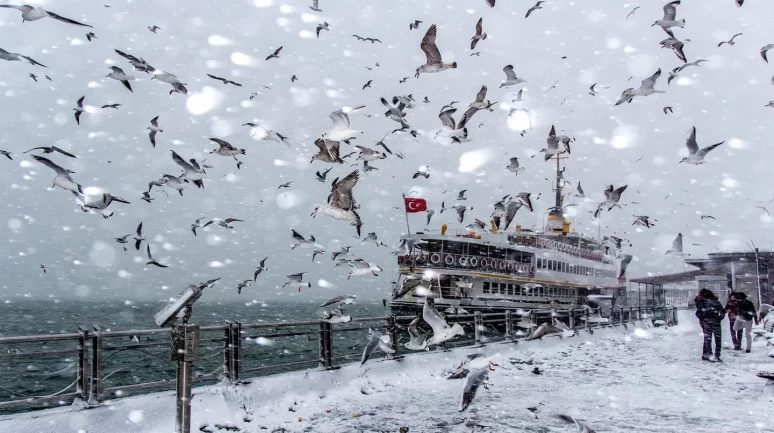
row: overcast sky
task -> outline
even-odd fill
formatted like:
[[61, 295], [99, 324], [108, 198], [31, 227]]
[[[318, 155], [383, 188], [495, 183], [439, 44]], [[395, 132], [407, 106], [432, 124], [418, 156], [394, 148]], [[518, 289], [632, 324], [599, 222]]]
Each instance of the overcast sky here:
[[[22, 24], [19, 11], [0, 8], [0, 48], [27, 55], [46, 65], [47, 69], [20, 62], [0, 62], [2, 106], [0, 148], [13, 153], [14, 162], [0, 157], [0, 231], [0, 298], [167, 299], [189, 284], [216, 277], [223, 279], [207, 296], [237, 298], [236, 283], [249, 277], [265, 255], [269, 269], [238, 299], [279, 300], [350, 293], [373, 299], [389, 298], [390, 281], [397, 279], [397, 266], [390, 252], [406, 229], [400, 194], [415, 190], [438, 212], [442, 200], [450, 208], [458, 190], [467, 189], [471, 211], [460, 225], [452, 213], [436, 214], [430, 228], [437, 230], [443, 222], [460, 229], [476, 218], [488, 221], [493, 203], [507, 193], [543, 193], [532, 214], [522, 209], [516, 218], [523, 227], [541, 228], [551, 199], [552, 164], [530, 156], [544, 147], [549, 127], [576, 138], [565, 176], [574, 184], [580, 181], [591, 201], [576, 201], [573, 228], [592, 237], [599, 233], [589, 214], [602, 199], [605, 185], [629, 185], [621, 200], [625, 207], [603, 214], [601, 232], [631, 239], [634, 258], [628, 276], [680, 270], [681, 260], [663, 256], [678, 232], [685, 235], [685, 251], [695, 257], [717, 250], [740, 250], [750, 239], [768, 249], [772, 220], [762, 208], [774, 195], [770, 181], [771, 145], [768, 139], [774, 109], [764, 107], [774, 95], [771, 83], [774, 67], [760, 59], [759, 48], [774, 41], [770, 24], [774, 3], [754, 0], [737, 9], [733, 0], [685, 1], [677, 10], [687, 27], [676, 30], [690, 62], [702, 57], [710, 62], [684, 70], [667, 88], [668, 71], [681, 64], [672, 51], [658, 47], [665, 33], [651, 24], [662, 16], [662, 2], [646, 2], [626, 21], [626, 14], [637, 4], [605, 1], [549, 1], [525, 20], [531, 2], [502, 0], [491, 10], [483, 0], [445, 1], [320, 1], [321, 14], [309, 10], [310, 2], [266, 0], [220, 2], [163, 0], [156, 2], [81, 2], [65, 0], [37, 3], [56, 13], [94, 26], [97, 39], [86, 42], [86, 29], [47, 18]], [[352, 143], [371, 147], [398, 124], [384, 117], [379, 98], [411, 93], [419, 103], [406, 118], [422, 135], [415, 141], [405, 134], [389, 136], [384, 142], [406, 159], [391, 157], [371, 164], [380, 170], [363, 175], [355, 189], [365, 232], [375, 232], [390, 248], [359, 243], [347, 222], [309, 215], [317, 203], [324, 203], [330, 187], [317, 181], [314, 173], [331, 165], [310, 161], [315, 139], [331, 127], [327, 114], [344, 106], [367, 105], [352, 117], [353, 128], [365, 132]], [[46, 156], [70, 170], [84, 187], [101, 187], [132, 202], [111, 204], [112, 219], [80, 212], [70, 192], [49, 189], [54, 172], [21, 153], [32, 147], [54, 145], [77, 154], [78, 160], [55, 154]], [[183, 197], [168, 188], [169, 197], [154, 188], [152, 205], [139, 200], [149, 181], [180, 172], [170, 157], [170, 150], [201, 160], [216, 146], [207, 137], [220, 137], [247, 151], [240, 171], [228, 157], [212, 155], [204, 191], [188, 186]], [[500, 102], [494, 112], [478, 112], [469, 125], [472, 142], [455, 145], [433, 140], [441, 106], [459, 100], [457, 120], [483, 84], [489, 87], [488, 99]], [[347, 279], [347, 270], [333, 267], [329, 253], [312, 262], [310, 250], [290, 250], [292, 227], [331, 250], [350, 244], [357, 256], [383, 267], [382, 276]], [[458, 61], [459, 69], [413, 78], [414, 70], [426, 61], [418, 45], [432, 23], [438, 26], [438, 44], [445, 61]], [[113, 48], [139, 55], [158, 69], [174, 73], [188, 85], [189, 95], [167, 94], [171, 87], [133, 69]], [[133, 232], [141, 220], [157, 260], [170, 268], [144, 268], [144, 251], [125, 250], [112, 239]], [[691, 126], [697, 126], [700, 147], [723, 141], [702, 166], [679, 164]], [[662, 68], [656, 88], [668, 91], [619, 106], [613, 105], [623, 91]], [[257, 121], [291, 138], [291, 146], [252, 139], [246, 121]], [[231, 230], [211, 226], [194, 238], [189, 225], [202, 216], [244, 219]], [[521, 137], [507, 114], [511, 106], [532, 111], [532, 129]], [[287, 274], [305, 271], [313, 287], [300, 293], [281, 288]], [[113, 64], [138, 77], [132, 93], [106, 75]], [[479, 16], [489, 37], [477, 46], [480, 56], [470, 57], [469, 43]], [[498, 90], [507, 63], [529, 83]], [[162, 129], [154, 150], [148, 140], [149, 119], [158, 115]], [[632, 227], [633, 215], [647, 215], [658, 220], [651, 230]], [[519, 156], [525, 172], [517, 176], [505, 170], [509, 156]], [[76, 126], [72, 109], [83, 94], [88, 111]], [[206, 77], [207, 72], [234, 80], [245, 86], [225, 86]], [[430, 165], [431, 178], [411, 179], [419, 165]], [[354, 170], [346, 164], [332, 168], [328, 181]], [[412, 232], [424, 228], [424, 213], [411, 216]], [[331, 29], [314, 38], [316, 24], [328, 21]], [[278, 46], [284, 46], [279, 60], [263, 61]], [[524, 102], [511, 104], [515, 90], [524, 87]], [[351, 35], [379, 38], [383, 43], [360, 42]], [[734, 46], [716, 44], [741, 32]], [[120, 110], [98, 108], [107, 103], [122, 103]], [[408, 30], [413, 19], [423, 20], [419, 30]], [[598, 96], [589, 96], [588, 87], [596, 81]], [[290, 189], [276, 190], [279, 184], [295, 180]], [[674, 114], [664, 115], [662, 107], [673, 106]], [[156, 35], [146, 29], [154, 24], [161, 28]], [[343, 144], [342, 154], [355, 149]]]

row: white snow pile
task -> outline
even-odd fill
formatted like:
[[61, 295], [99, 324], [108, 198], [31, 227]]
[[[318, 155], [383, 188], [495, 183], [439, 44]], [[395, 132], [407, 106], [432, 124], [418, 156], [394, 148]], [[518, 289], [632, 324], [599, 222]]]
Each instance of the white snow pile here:
[[[577, 337], [511, 344], [493, 344], [480, 348], [416, 354], [394, 361], [372, 360], [362, 367], [353, 364], [334, 371], [305, 371], [258, 379], [243, 386], [216, 385], [194, 389], [192, 432], [397, 432], [407, 426], [410, 432], [471, 431], [462, 423], [466, 416], [491, 427], [491, 432], [571, 432], [576, 430], [555, 415], [568, 413], [600, 432], [679, 432], [774, 431], [773, 397], [764, 393], [765, 380], [755, 377], [757, 370], [772, 370], [764, 343], [757, 341], [751, 354], [727, 350], [730, 335], [724, 335], [723, 363], [714, 364], [700, 361], [702, 334], [694, 317], [684, 311], [679, 326], [663, 329], [640, 324], [595, 331], [593, 335], [583, 332]], [[109, 401], [94, 409], [60, 408], [0, 418], [0, 432], [65, 433], [76, 432], [169, 433], [174, 432], [175, 394], [167, 392]], [[458, 412], [463, 380], [446, 380], [444, 374], [459, 365], [466, 355], [479, 351], [489, 356], [499, 354], [498, 366], [489, 374], [490, 389], [480, 388], [467, 412]], [[544, 404], [537, 418], [526, 408]], [[538, 376], [532, 372], [536, 366], [543, 373]]]

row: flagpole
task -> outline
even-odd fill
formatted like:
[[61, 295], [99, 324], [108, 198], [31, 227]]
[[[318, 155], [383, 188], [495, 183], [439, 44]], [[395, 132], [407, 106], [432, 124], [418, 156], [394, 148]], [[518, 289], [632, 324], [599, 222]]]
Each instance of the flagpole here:
[[407, 234], [410, 235], [411, 235], [409, 223], [408, 214], [405, 201], [406, 196], [403, 193], [404, 202], [403, 204], [407, 227]]

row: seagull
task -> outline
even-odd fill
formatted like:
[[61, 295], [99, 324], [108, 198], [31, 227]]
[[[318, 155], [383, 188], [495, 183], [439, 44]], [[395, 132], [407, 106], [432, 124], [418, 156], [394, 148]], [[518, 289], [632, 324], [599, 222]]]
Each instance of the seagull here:
[[240, 149], [236, 148], [229, 143], [224, 140], [216, 138], [208, 138], [212, 141], [218, 144], [219, 148], [212, 151], [209, 153], [215, 153], [219, 155], [226, 156], [232, 156], [236, 161], [236, 155], [242, 154], [242, 155], [246, 154], [245, 149]]
[[136, 230], [136, 234], [134, 237], [136, 250], [139, 251], [142, 241], [146, 240], [142, 234], [142, 221], [138, 226]]
[[278, 48], [270, 55], [265, 59], [267, 61], [273, 58], [277, 58], [278, 60], [280, 52], [283, 48], [283, 46], [281, 46]]
[[386, 153], [377, 151], [360, 145], [354, 147], [360, 150], [357, 160], [362, 160], [367, 162], [369, 161], [373, 161], [381, 159], [386, 159], [387, 157]]
[[656, 93], [667, 93], [664, 91], [654, 89], [657, 80], [661, 74], [661, 69], [658, 69], [656, 73], [641, 82], [641, 86], [637, 89], [630, 88], [623, 91], [621, 96], [615, 105], [619, 105], [625, 102], [631, 102], [635, 96], [647, 96]]
[[589, 89], [590, 89], [589, 95], [594, 96], [598, 95], [597, 94], [594, 88], [597, 84], [598, 83], [595, 83], [591, 85]]
[[580, 183], [580, 181], [579, 181], [576, 188], [577, 192], [577, 197], [581, 198], [585, 198], [585, 195]]
[[422, 316], [424, 321], [432, 328], [433, 334], [431, 338], [427, 342], [428, 345], [437, 345], [453, 338], [458, 335], [465, 335], [464, 329], [462, 327], [458, 322], [451, 326], [450, 327], [440, 314], [435, 307], [434, 298], [427, 296], [425, 299]]
[[[563, 322], [552, 317], [552, 323], [544, 323], [538, 326], [526, 339], [526, 341], [530, 341], [554, 336], [565, 337], [570, 337], [575, 335], [575, 331], [572, 330]], [[539, 372], [534, 374], [540, 374]]]
[[327, 311], [322, 313], [322, 321], [333, 324], [334, 323], [349, 323], [353, 318], [349, 315], [345, 315], [341, 309], [335, 309], [335, 308], [328, 312]]
[[383, 269], [375, 264], [369, 263], [364, 260], [360, 259], [356, 259], [349, 262], [350, 266], [354, 268], [350, 271], [348, 277], [348, 281], [353, 276], [360, 276], [372, 274], [372, 275], [378, 277], [379, 275], [375, 273], [383, 271]]
[[429, 347], [427, 341], [428, 337], [428, 333], [421, 333], [418, 328], [419, 323], [423, 318], [420, 316], [416, 316], [410, 323], [407, 328], [409, 336], [409, 341], [403, 345], [406, 349], [414, 351], [429, 350]]
[[128, 243], [128, 242], [127, 238], [132, 235], [131, 233], [120, 237], [114, 238], [117, 243], [124, 244]]
[[[131, 65], [137, 70], [148, 73], [154, 72], [154, 77], [150, 79], [158, 79], [170, 83], [170, 84], [174, 82], [171, 79], [172, 77], [179, 82], [176, 77], [172, 74], [163, 73], [162, 71], [156, 71], [156, 69], [147, 63], [145, 60], [123, 52], [117, 49], [113, 50], [121, 56], [128, 60]], [[165, 76], [164, 74], [171, 76], [169, 77]]]
[[537, 3], [528, 10], [525, 16], [525, 18], [528, 18], [535, 10], [542, 9], [542, 3], [545, 3], [545, 1], [538, 1]]
[[[289, 141], [288, 137], [267, 128], [259, 124], [251, 122], [248, 122], [241, 125], [244, 126], [249, 126], [254, 129], [259, 129], [258, 137], [260, 140], [275, 141], [279, 143], [283, 143], [289, 145]], [[256, 137], [256, 134], [251, 134], [251, 137]]]
[[530, 197], [532, 193], [521, 192], [516, 195], [516, 197], [521, 204], [525, 206], [532, 212], [534, 211], [533, 208]]
[[296, 75], [292, 75], [291, 78], [291, 82], [294, 82], [298, 80], [297, 76]]
[[774, 48], [774, 44], [768, 44], [760, 49], [760, 54], [763, 59], [768, 63], [767, 54], [767, 52], [773, 48]]
[[482, 26], [482, 18], [479, 18], [479, 19], [476, 25], [476, 33], [471, 39], [471, 50], [475, 49], [476, 46], [479, 40], [484, 40], [487, 38], [487, 34], [483, 33]]
[[612, 185], [604, 191], [606, 197], [606, 201], [599, 205], [600, 208], [609, 206], [608, 211], [612, 210], [613, 207], [616, 206], [620, 199], [622, 194], [626, 189], [628, 185], [625, 185], [614, 190]]
[[736, 33], [738, 34], [734, 34], [730, 40], [726, 41], [722, 41], [716, 46], [720, 47], [724, 44], [732, 45], [736, 44], [735, 43], [734, 39], [739, 36], [743, 35], [743, 33]]
[[269, 258], [267, 257], [260, 261], [259, 265], [255, 271], [254, 272], [254, 281], [258, 280], [257, 279], [257, 276], [267, 269], [265, 266], [265, 262]]
[[640, 6], [636, 6], [627, 14], [626, 19], [627, 20], [632, 15], [640, 8]]
[[549, 132], [546, 142], [547, 142], [547, 147], [539, 151], [545, 153], [544, 161], [548, 161], [553, 155], [561, 154], [562, 152], [558, 147], [559, 141], [556, 136], [555, 128], [552, 124], [552, 128]]
[[714, 216], [708, 215], [702, 215], [700, 218], [701, 220], [706, 219], [711, 219], [715, 220], [716, 218]]
[[678, 73], [682, 71], [684, 69], [690, 66], [699, 66], [703, 62], [707, 62], [710, 60], [702, 59], [698, 59], [692, 62], [688, 62], [685, 64], [679, 67], [677, 70]]
[[676, 16], [676, 7], [681, 4], [681, 0], [677, 0], [666, 4], [663, 8], [663, 18], [654, 22], [651, 26], [659, 26], [671, 37], [675, 37], [671, 29], [674, 27], [684, 28], [685, 23], [685, 19], [678, 21], [675, 20]]
[[452, 207], [453, 210], [454, 208], [457, 214], [457, 219], [459, 223], [462, 223], [464, 219], [464, 215], [467, 208], [468, 207], [461, 205], [457, 204]]
[[233, 218], [227, 218], [224, 220], [216, 220], [214, 219], [207, 222], [202, 228], [205, 228], [210, 225], [213, 224], [223, 227], [227, 229], [233, 229], [234, 227], [230, 225], [231, 223], [236, 222], [243, 222], [245, 221], [239, 219]]
[[163, 130], [159, 127], [158, 122], [158, 117], [160, 116], [157, 116], [152, 119], [151, 120], [151, 126], [146, 129], [150, 129], [149, 138], [151, 143], [153, 147], [154, 149], [156, 145], [156, 134], [159, 132], [163, 132]]
[[430, 222], [432, 217], [434, 216], [435, 212], [434, 210], [428, 210], [426, 213], [427, 217], [427, 221], [426, 225], [429, 225]]
[[667, 256], [668, 254], [679, 255], [683, 254], [683, 237], [681, 233], [678, 233], [677, 237], [675, 239], [672, 244], [672, 247], [666, 252]]
[[47, 267], [43, 264], [39, 264], [41, 265], [39, 266], [44, 273], [45, 274], [47, 273], [46, 268]]
[[765, 207], [761, 206], [755, 206], [758, 208], [764, 210], [769, 217], [771, 216], [769, 212]]
[[196, 229], [201, 227], [201, 220], [205, 219], [207, 217], [203, 217], [196, 219], [194, 223], [191, 225], [191, 229], [193, 233], [196, 237], [196, 234], [197, 236]]
[[[662, 48], [671, 48], [678, 58], [684, 62], [687, 62], [686, 57], [683, 51], [684, 46], [683, 42], [674, 37], [670, 37], [660, 42]], [[678, 71], [682, 69], [678, 69]]]
[[323, 24], [318, 24], [318, 26], [316, 28], [316, 35], [319, 40], [319, 37], [321, 30], [325, 30], [330, 31], [329, 24], [326, 22], [321, 23]]
[[79, 126], [80, 123], [80, 118], [81, 114], [85, 111], [83, 108], [83, 102], [85, 98], [85, 95], [83, 96], [77, 100], [77, 107], [73, 109], [75, 111], [74, 116], [76, 121]]
[[241, 294], [242, 289], [249, 286], [251, 282], [250, 281], [249, 279], [241, 282], [237, 285], [237, 288], [238, 294]]
[[202, 188], [204, 187], [203, 180], [207, 174], [198, 164], [195, 159], [192, 159], [187, 162], [173, 150], [171, 150], [173, 161], [181, 167], [185, 171], [179, 178], [180, 180], [193, 182], [197, 187]]
[[466, 410], [473, 400], [479, 387], [483, 385], [486, 388], [488, 376], [490, 370], [489, 366], [480, 369], [471, 371], [467, 376], [462, 392], [459, 411], [461, 412]]
[[769, 102], [769, 103], [763, 107], [770, 107], [774, 108], [774, 100], [770, 101]]
[[479, 56], [479, 58], [481, 53], [480, 51], [478, 52], [474, 52], [469, 55], [470, 56]]
[[[87, 201], [85, 195], [81, 192], [76, 192], [72, 192], [79, 201], [81, 209], [85, 212], [92, 210], [101, 215], [106, 219], [113, 215], [113, 211], [104, 211], [113, 201], [127, 204], [131, 204], [126, 200], [108, 193], [103, 193], [100, 199], [96, 201]], [[34, 156], [32, 157], [37, 159], [41, 157]]]
[[306, 272], [301, 273], [293, 274], [287, 276], [288, 280], [282, 287], [296, 287], [300, 293], [302, 287], [311, 287], [311, 283], [303, 281], [303, 276]]
[[365, 236], [361, 242], [362, 243], [368, 242], [370, 243], [374, 243], [377, 247], [380, 246], [384, 246], [386, 247], [387, 245], [378, 240], [378, 238], [375, 232], [370, 232]]
[[146, 266], [153, 265], [162, 268], [166, 268], [170, 267], [168, 265], [164, 265], [158, 262], [153, 258], [151, 254], [150, 246], [149, 243], [146, 247], [147, 255], [149, 260], [146, 262]]
[[290, 188], [291, 184], [295, 182], [294, 181], [290, 181], [279, 185], [278, 189], [285, 188]]
[[453, 139], [461, 137], [466, 138], [468, 134], [467, 129], [463, 126], [459, 129], [452, 116], [457, 111], [454, 107], [440, 113], [439, 118], [442, 124], [442, 128], [436, 133], [436, 136], [449, 137]]
[[207, 76], [215, 80], [221, 81], [225, 85], [231, 84], [235, 86], [242, 87], [242, 84], [223, 78], [219, 77], [209, 74], [207, 74]]
[[373, 80], [368, 80], [368, 81], [362, 88], [363, 91], [365, 89], [371, 87], [371, 84]]
[[292, 228], [292, 234], [291, 232], [292, 237], [297, 243], [291, 246], [291, 250], [296, 249], [294, 248], [309, 249], [315, 248], [322, 250], [326, 249], [323, 246], [316, 243], [315, 237], [310, 235], [309, 239], [307, 239], [301, 235]]
[[52, 188], [58, 186], [63, 189], [79, 194], [84, 194], [81, 185], [75, 182], [71, 176], [69, 171], [57, 165], [47, 158], [35, 155], [32, 155], [32, 158], [50, 168], [56, 172], [56, 176], [53, 180]]
[[496, 0], [485, 0], [485, 1], [488, 6], [493, 8], [495, 5]]
[[416, 20], [414, 22], [409, 25], [410, 30], [417, 29], [419, 28], [419, 25], [424, 21]]
[[458, 192], [458, 196], [457, 196], [456, 200], [467, 200], [466, 196], [465, 198], [464, 196], [467, 190], [462, 190]]
[[57, 152], [63, 155], [73, 158], [77, 158], [76, 156], [59, 148], [55, 146], [45, 147], [46, 146], [42, 146], [40, 147], [36, 147], [26, 151], [23, 153], [28, 153], [35, 150], [42, 150], [44, 154], [49, 154], [55, 152]]
[[321, 8], [320, 10], [319, 7], [319, 0], [313, 0], [312, 5], [311, 7], [310, 5], [310, 9], [317, 12], [322, 12]]
[[542, 410], [542, 409], [545, 405], [541, 402], [538, 403], [538, 404], [532, 407], [528, 407], [527, 410], [528, 410], [536, 417], [534, 418], [539, 420], [538, 415]]
[[128, 89], [133, 93], [133, 91], [129, 82], [130, 81], [135, 79], [135, 77], [130, 75], [126, 75], [122, 69], [116, 66], [109, 67], [113, 72], [105, 76], [119, 81]]
[[37, 76], [31, 73], [30, 72], [29, 77], [31, 77], [36, 83], [37, 81], [38, 76], [37, 78]]
[[391, 348], [391, 337], [388, 335], [383, 335], [369, 328], [368, 342], [364, 349], [361, 359], [361, 367], [368, 360], [377, 348], [384, 353], [387, 357], [391, 357], [395, 352], [395, 350]]
[[148, 28], [151, 32], [155, 34], [158, 31], [156, 30], [160, 30], [161, 28], [155, 25], [151, 26], [148, 27]]
[[332, 167], [325, 170], [322, 173], [319, 171], [316, 172], [316, 177], [319, 182], [325, 183], [326, 181], [327, 175], [332, 169]]
[[566, 415], [557, 415], [558, 418], [568, 423], [574, 423], [579, 433], [595, 433], [597, 432], [586, 424], [575, 420], [572, 416]]
[[92, 39], [96, 39], [98, 37], [92, 32], [90, 32], [86, 34], [87, 39], [90, 43], [92, 40]]
[[172, 189], [176, 189], [181, 196], [183, 196], [183, 190], [185, 185], [181, 179], [182, 177], [178, 177], [168, 174], [164, 174], [160, 180], [154, 181], [149, 182], [149, 193], [153, 186], [166, 186]]
[[123, 104], [119, 104], [115, 103], [117, 104], [107, 104], [102, 106], [101, 108], [104, 109], [109, 108], [118, 109]]
[[645, 228], [650, 228], [654, 226], [654, 225], [653, 221], [651, 221], [649, 216], [634, 216], [635, 220], [632, 225], [641, 225], [647, 227]]
[[342, 109], [330, 113], [329, 116], [332, 122], [332, 129], [322, 135], [324, 139], [332, 141], [344, 141], [355, 137], [359, 131], [351, 130], [351, 123], [348, 114], [352, 112], [365, 107], [366, 106], [359, 106], [347, 110], [346, 112]]
[[[319, 160], [324, 162], [342, 164], [343, 162], [339, 155], [340, 145], [338, 141], [330, 141], [320, 138], [313, 143], [318, 147], [318, 152], [311, 158], [310, 164], [316, 160]], [[321, 181], [325, 181], [324, 176]]]
[[430, 177], [430, 173], [429, 168], [428, 166], [420, 166], [419, 168], [412, 177], [413, 178], [415, 179], [419, 177], [423, 177], [426, 179]]
[[22, 22], [31, 21], [35, 21], [43, 18], [48, 17], [70, 24], [88, 27], [93, 27], [90, 25], [81, 23], [46, 10], [42, 8], [28, 5], [0, 5], [0, 7], [16, 9], [22, 13]]
[[353, 247], [347, 246], [342, 246], [339, 251], [335, 251], [331, 253], [331, 257], [332, 261], [343, 258], [352, 257], [352, 254], [350, 254], [350, 249]]
[[419, 78], [420, 73], [437, 73], [445, 70], [457, 68], [457, 62], [448, 63], [444, 63], [440, 52], [436, 44], [436, 38], [437, 28], [435, 24], [432, 24], [421, 41], [420, 47], [426, 56], [426, 63], [418, 67], [416, 70], [415, 78]]
[[508, 65], [503, 68], [503, 72], [504, 72], [506, 76], [506, 80], [502, 83], [501, 82], [500, 88], [519, 84], [528, 82], [521, 78], [517, 77], [513, 70], [513, 65]]
[[50, 81], [53, 82], [53, 81], [48, 75], [44, 75], [45, 78]]
[[665, 106], [663, 109], [664, 114], [667, 115], [669, 113], [673, 113], [673, 108], [670, 106]]
[[142, 200], [147, 201], [145, 202], [151, 203], [151, 202], [156, 199], [151, 198], [149, 192], [145, 191], [143, 194]]
[[633, 256], [628, 254], [623, 254], [619, 263], [617, 273], [617, 279], [620, 279], [624, 277], [627, 268], [630, 263], [631, 263]]
[[2, 155], [9, 159], [9, 160], [13, 160], [9, 151], [1, 150], [0, 151], [0, 155]]
[[688, 146], [689, 156], [682, 159], [679, 163], [685, 162], [689, 164], [699, 165], [705, 163], [704, 159], [709, 152], [725, 142], [724, 141], [701, 149], [699, 149], [696, 139], [696, 128], [692, 126], [692, 130], [686, 142], [687, 148]]
[[325, 307], [330, 305], [337, 304], [340, 306], [352, 304], [356, 301], [356, 295], [340, 295], [342, 296], [337, 296], [329, 299], [322, 303], [319, 307]]

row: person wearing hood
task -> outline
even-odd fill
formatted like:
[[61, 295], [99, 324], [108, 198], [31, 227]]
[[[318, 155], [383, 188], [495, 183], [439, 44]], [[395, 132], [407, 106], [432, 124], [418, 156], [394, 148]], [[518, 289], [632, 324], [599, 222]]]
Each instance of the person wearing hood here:
[[751, 343], [752, 339], [751, 332], [753, 321], [758, 325], [758, 319], [754, 304], [748, 299], [745, 293], [739, 292], [735, 292], [730, 296], [736, 301], [737, 307], [737, 315], [731, 332], [739, 332], [739, 347], [741, 350], [742, 336], [743, 331], [746, 342], [745, 353], [751, 353]]
[[729, 297], [729, 298], [725, 306], [725, 309], [728, 314], [729, 324], [733, 346], [735, 350], [741, 350], [742, 330], [736, 331], [734, 330], [734, 326], [736, 322], [736, 319], [739, 313], [739, 304], [733, 293]]
[[[696, 308], [696, 316], [699, 320], [704, 334], [703, 345], [702, 360], [714, 362], [721, 362], [721, 328], [720, 323], [725, 316], [726, 312], [716, 295], [710, 290], [705, 288], [701, 290], [694, 300]], [[712, 342], [713, 338], [715, 344], [714, 357], [712, 350]]]

